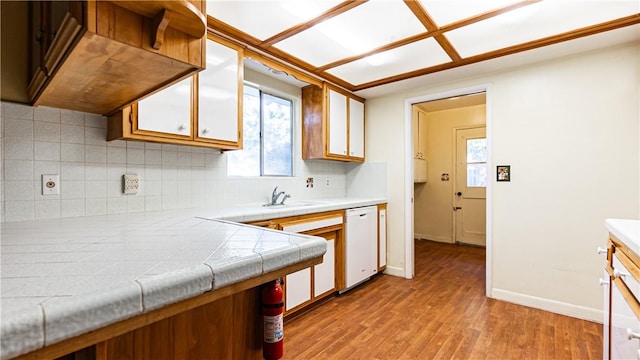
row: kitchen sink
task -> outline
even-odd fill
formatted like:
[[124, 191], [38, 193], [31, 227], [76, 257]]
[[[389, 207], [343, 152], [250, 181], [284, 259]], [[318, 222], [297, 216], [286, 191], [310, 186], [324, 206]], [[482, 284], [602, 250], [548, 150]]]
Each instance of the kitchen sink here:
[[290, 201], [292, 202], [287, 202], [284, 204], [267, 204], [261, 205], [265, 208], [268, 209], [272, 209], [274, 210], [286, 208], [303, 207], [318, 205], [322, 205], [326, 203], [318, 201], [317, 201]]

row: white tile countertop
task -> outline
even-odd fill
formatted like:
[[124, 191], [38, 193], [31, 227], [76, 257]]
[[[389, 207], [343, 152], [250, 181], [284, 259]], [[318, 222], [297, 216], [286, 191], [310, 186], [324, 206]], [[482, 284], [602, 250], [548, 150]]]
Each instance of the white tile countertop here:
[[626, 245], [632, 251], [640, 255], [640, 220], [630, 219], [606, 219], [605, 223], [607, 230]]
[[248, 204], [219, 209], [205, 209], [197, 210], [199, 217], [210, 219], [223, 219], [238, 222], [249, 222], [277, 218], [301, 215], [327, 211], [338, 210], [368, 206], [385, 203], [388, 201], [384, 198], [333, 198], [335, 199], [303, 200], [295, 200], [287, 201], [284, 206], [264, 206], [260, 203]]
[[247, 222], [385, 203], [386, 199], [332, 199], [305, 202], [301, 201], [267, 209], [258, 204], [229, 207], [225, 209], [193, 209], [4, 223], [0, 223], [0, 291], [0, 359], [7, 359], [203, 293], [258, 276], [268, 272], [323, 255], [326, 250], [326, 242], [323, 238], [286, 233], [227, 221]]

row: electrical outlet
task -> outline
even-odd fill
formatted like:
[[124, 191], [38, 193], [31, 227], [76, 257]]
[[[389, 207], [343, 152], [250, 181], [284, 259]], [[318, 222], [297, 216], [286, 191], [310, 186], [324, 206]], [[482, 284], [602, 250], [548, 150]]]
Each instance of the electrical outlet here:
[[123, 177], [123, 193], [126, 194], [137, 194], [139, 189], [139, 179], [138, 175], [134, 174], [124, 174]]
[[325, 186], [328, 187], [330, 187], [331, 183], [330, 178], [326, 178]]
[[55, 174], [42, 174], [42, 195], [60, 195], [60, 182], [59, 175]]

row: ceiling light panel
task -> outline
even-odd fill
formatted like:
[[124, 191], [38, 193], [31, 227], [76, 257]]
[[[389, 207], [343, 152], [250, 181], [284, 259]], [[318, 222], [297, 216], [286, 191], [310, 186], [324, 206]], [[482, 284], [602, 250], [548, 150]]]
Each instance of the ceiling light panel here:
[[435, 23], [440, 27], [465, 19], [510, 5], [516, 3], [523, 1], [521, 0], [419, 0], [425, 9], [431, 16]]
[[352, 84], [356, 85], [373, 81], [403, 73], [452, 61], [449, 57], [433, 38], [429, 38], [371, 56], [334, 68], [327, 70], [328, 73], [343, 79]]
[[389, 43], [426, 31], [424, 27], [402, 1], [371, 0], [344, 13], [327, 20], [311, 28], [275, 44], [275, 47], [315, 66], [321, 66], [338, 60], [347, 57], [364, 53]]
[[260, 40], [265, 40], [289, 28], [312, 19], [343, 2], [339, 0], [301, 0], [278, 1], [214, 0], [207, 2], [207, 14]]
[[462, 57], [468, 57], [542, 38], [635, 14], [639, 12], [640, 3], [636, 0], [618, 0], [614, 1], [598, 0], [591, 1], [577, 0], [547, 0], [523, 7], [480, 22], [447, 32], [446, 36]]

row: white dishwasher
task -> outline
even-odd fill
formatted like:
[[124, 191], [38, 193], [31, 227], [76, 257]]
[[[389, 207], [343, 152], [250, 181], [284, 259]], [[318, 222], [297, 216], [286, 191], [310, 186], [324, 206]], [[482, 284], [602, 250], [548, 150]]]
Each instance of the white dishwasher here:
[[378, 225], [377, 206], [364, 207], [346, 210], [345, 249], [345, 268], [346, 288], [348, 289], [368, 279], [377, 272], [377, 229]]

